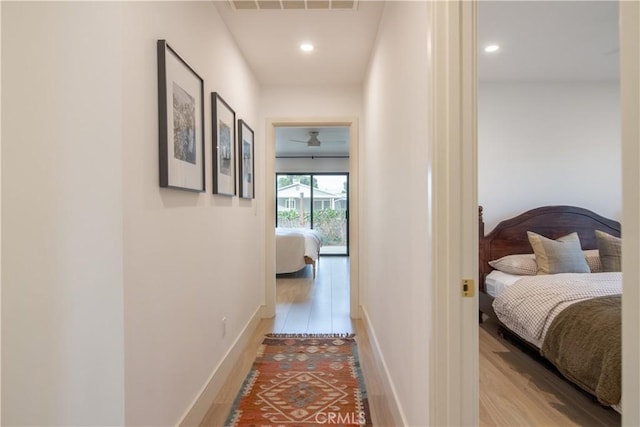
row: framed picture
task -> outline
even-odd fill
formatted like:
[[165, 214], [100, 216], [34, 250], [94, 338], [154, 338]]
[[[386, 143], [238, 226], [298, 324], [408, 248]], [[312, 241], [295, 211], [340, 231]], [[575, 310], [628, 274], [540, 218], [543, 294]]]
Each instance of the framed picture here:
[[212, 106], [212, 127], [213, 159], [213, 193], [217, 194], [233, 196], [236, 194], [235, 150], [236, 132], [235, 124], [236, 120], [234, 110], [228, 105], [218, 93], [214, 92], [211, 94]]
[[242, 120], [238, 120], [238, 152], [240, 164], [239, 167], [239, 194], [241, 198], [252, 199], [254, 198], [255, 183], [254, 182], [254, 131]]
[[204, 130], [204, 80], [163, 40], [157, 40], [158, 62], [159, 160], [159, 186], [201, 192], [205, 191]]

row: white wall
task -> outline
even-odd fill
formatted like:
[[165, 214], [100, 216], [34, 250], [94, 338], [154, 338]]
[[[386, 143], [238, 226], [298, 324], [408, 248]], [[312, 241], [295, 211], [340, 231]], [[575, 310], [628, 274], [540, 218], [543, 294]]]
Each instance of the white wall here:
[[[264, 197], [258, 184], [255, 201], [212, 195], [210, 91], [218, 91], [238, 114], [256, 129], [256, 142], [263, 137], [258, 123], [259, 85], [235, 47], [212, 2], [44, 3], [2, 3], [2, 140], [2, 267], [2, 389], [3, 425], [175, 425], [189, 408], [239, 334], [264, 301]], [[158, 188], [157, 72], [156, 39], [165, 38], [205, 79], [205, 147], [207, 193], [198, 194]], [[263, 176], [264, 147], [256, 143], [256, 176]], [[225, 337], [222, 332], [221, 317], [228, 318]]]
[[[315, 119], [351, 116], [359, 117], [362, 112], [362, 88], [358, 85], [318, 85], [314, 86], [267, 86], [262, 88], [261, 97], [261, 116], [265, 119], [303, 119], [311, 118]], [[264, 119], [261, 124], [264, 130]]]
[[370, 322], [394, 388], [399, 406], [407, 425], [429, 425], [428, 408], [430, 312], [431, 241], [428, 213], [428, 178], [430, 174], [432, 154], [431, 130], [428, 124], [430, 91], [429, 82], [430, 65], [428, 59], [430, 4], [426, 2], [389, 2], [385, 6], [364, 87], [365, 113], [364, 141], [361, 145], [361, 269], [362, 305]]
[[122, 425], [124, 421], [123, 237], [122, 114], [122, 27], [121, 6], [116, 3], [54, 3], [2, 2], [2, 329], [2, 425]]
[[[212, 2], [129, 2], [124, 5], [124, 115], [123, 121], [124, 241], [126, 367], [126, 421], [128, 425], [172, 425], [178, 422], [243, 328], [264, 300], [264, 208], [262, 185], [256, 185], [256, 200], [250, 200], [212, 195], [210, 92], [217, 90], [236, 112], [236, 118], [243, 118], [256, 132], [255, 156], [256, 176], [262, 177], [263, 148], [261, 127], [258, 122], [259, 86], [231, 39]], [[205, 82], [206, 193], [199, 194], [158, 188], [156, 41], [162, 37], [198, 72]], [[222, 317], [227, 317], [226, 336], [222, 336]]]
[[535, 207], [554, 204], [575, 205], [590, 209], [606, 217], [620, 220], [622, 205], [622, 185], [620, 127], [619, 86], [617, 82], [503, 82], [497, 83], [481, 82], [479, 86], [478, 103], [479, 202], [483, 207], [487, 234], [500, 221]]

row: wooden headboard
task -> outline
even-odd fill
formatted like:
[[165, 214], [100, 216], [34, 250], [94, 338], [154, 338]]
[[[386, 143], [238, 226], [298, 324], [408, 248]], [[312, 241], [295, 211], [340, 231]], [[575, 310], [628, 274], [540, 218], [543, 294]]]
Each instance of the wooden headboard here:
[[531, 231], [552, 239], [556, 239], [572, 232], [577, 232], [583, 249], [597, 249], [597, 242], [595, 237], [594, 230], [600, 230], [620, 238], [621, 232], [621, 227], [618, 221], [605, 218], [587, 209], [571, 206], [547, 206], [533, 209], [499, 223], [489, 234], [485, 236], [483, 216], [483, 208], [479, 206], [479, 288], [481, 292], [486, 292], [484, 280], [486, 276], [492, 269], [488, 262], [509, 254], [518, 254], [533, 253], [526, 232]]

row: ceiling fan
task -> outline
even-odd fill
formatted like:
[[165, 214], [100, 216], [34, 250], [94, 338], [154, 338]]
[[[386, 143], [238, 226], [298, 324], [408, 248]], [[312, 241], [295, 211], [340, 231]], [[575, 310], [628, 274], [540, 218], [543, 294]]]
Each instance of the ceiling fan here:
[[318, 139], [319, 131], [309, 131], [309, 136], [310, 136], [308, 140], [302, 140], [290, 139], [290, 141], [302, 143], [306, 143], [308, 147], [320, 147], [322, 143], [344, 143], [344, 141], [321, 141]]

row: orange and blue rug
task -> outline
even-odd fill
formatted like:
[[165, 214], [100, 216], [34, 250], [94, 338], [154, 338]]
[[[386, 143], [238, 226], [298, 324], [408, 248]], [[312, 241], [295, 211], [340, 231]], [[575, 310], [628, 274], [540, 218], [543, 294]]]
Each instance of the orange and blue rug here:
[[371, 420], [367, 396], [358, 356], [356, 341], [352, 334], [268, 334], [257, 352], [257, 357], [234, 402], [224, 426], [315, 426], [320, 425], [371, 426]]

